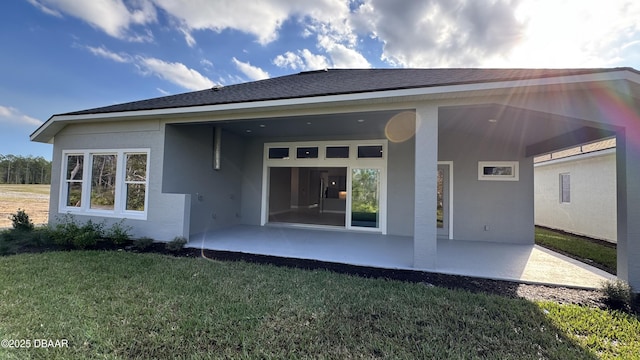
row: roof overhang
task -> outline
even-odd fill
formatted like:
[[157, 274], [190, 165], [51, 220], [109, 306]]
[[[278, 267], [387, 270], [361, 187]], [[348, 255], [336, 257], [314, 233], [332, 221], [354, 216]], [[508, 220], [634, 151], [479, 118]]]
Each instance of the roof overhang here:
[[[248, 119], [258, 116], [262, 118], [276, 117], [285, 114], [292, 115], [319, 114], [337, 111], [335, 107], [344, 107], [360, 105], [379, 105], [383, 103], [408, 103], [420, 101], [445, 101], [451, 99], [476, 98], [487, 98], [506, 95], [529, 94], [535, 92], [583, 90], [590, 87], [610, 87], [614, 91], [626, 91], [626, 95], [640, 98], [640, 73], [625, 69], [620, 70], [577, 75], [509, 81], [488, 82], [403, 89], [296, 98], [198, 106], [119, 112], [73, 115], [54, 115], [29, 136], [31, 141], [51, 143], [58, 132], [69, 124], [101, 121], [121, 121], [137, 119], [168, 119], [177, 122], [205, 119], [212, 121], [216, 119]], [[624, 82], [626, 86], [614, 86], [619, 82]]]

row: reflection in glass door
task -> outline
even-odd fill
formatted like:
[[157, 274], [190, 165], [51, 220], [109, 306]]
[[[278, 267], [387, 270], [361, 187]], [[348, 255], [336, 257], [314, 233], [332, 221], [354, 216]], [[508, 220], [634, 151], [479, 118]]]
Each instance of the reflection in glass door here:
[[381, 173], [380, 169], [364, 168], [352, 168], [351, 207], [351, 226], [355, 227], [380, 228], [380, 183]]
[[437, 174], [437, 231], [438, 236], [443, 237], [449, 237], [449, 223], [450, 219], [449, 208], [449, 199], [450, 195], [449, 180], [449, 166], [439, 164]]

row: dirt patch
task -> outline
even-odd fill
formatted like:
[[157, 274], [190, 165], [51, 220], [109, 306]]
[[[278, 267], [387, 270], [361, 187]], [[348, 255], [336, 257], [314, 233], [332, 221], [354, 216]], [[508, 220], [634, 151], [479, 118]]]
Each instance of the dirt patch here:
[[5, 228], [10, 228], [12, 225], [10, 218], [9, 220], [10, 215], [16, 213], [18, 209], [23, 209], [29, 216], [33, 223], [37, 225], [47, 223], [49, 214], [49, 199], [50, 185], [20, 185], [0, 184], [0, 229]]

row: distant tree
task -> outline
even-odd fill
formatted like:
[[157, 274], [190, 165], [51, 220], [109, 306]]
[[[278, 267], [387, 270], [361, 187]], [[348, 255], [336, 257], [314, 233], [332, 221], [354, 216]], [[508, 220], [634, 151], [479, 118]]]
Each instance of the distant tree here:
[[50, 184], [51, 180], [51, 162], [41, 157], [36, 157], [30, 156], [26, 157], [13, 155], [4, 155], [0, 154], [0, 183], [9, 184]]

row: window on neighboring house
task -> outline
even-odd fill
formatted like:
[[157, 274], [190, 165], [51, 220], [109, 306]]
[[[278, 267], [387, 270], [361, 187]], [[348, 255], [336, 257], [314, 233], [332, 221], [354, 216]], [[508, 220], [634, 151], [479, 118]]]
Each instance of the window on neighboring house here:
[[563, 203], [570, 203], [571, 198], [570, 195], [570, 174], [566, 173], [564, 174], [560, 174], [560, 202]]
[[146, 217], [147, 190], [148, 184], [148, 150], [126, 150], [92, 151], [72, 152], [64, 154], [65, 159], [64, 164], [65, 181], [61, 190], [61, 198], [65, 200], [60, 212], [82, 213], [87, 212], [98, 212], [105, 216], [131, 217], [136, 218]]

